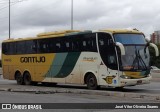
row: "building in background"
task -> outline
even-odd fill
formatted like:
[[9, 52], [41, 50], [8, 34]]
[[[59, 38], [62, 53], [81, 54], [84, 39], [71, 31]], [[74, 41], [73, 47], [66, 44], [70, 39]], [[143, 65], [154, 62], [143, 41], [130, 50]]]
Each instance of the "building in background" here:
[[155, 43], [156, 44], [160, 44], [160, 31], [154, 31], [153, 35], [152, 33], [151, 36], [151, 42]]

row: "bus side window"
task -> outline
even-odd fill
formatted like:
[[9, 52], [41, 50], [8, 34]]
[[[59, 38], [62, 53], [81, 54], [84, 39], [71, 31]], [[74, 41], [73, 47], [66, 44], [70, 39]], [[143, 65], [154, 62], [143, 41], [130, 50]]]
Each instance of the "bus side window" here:
[[21, 54], [25, 53], [25, 41], [19, 41], [17, 42], [16, 43], [16, 52], [17, 54]]
[[2, 53], [5, 54], [7, 53], [7, 43], [2, 43]]
[[66, 36], [68, 37], [64, 37], [63, 42], [63, 52], [74, 52], [76, 48], [76, 44], [74, 40], [74, 37], [72, 36]]
[[30, 40], [28, 41], [26, 41], [25, 46], [26, 51], [25, 49], [26, 54], [29, 54], [36, 53], [37, 49], [36, 48], [36, 41]]
[[9, 43], [10, 45], [9, 54], [12, 54], [10, 55], [16, 54], [16, 47], [15, 43]]
[[56, 49], [60, 49], [61, 46], [59, 42], [57, 43], [56, 44]]
[[3, 43], [2, 46], [2, 53], [7, 54], [9, 54], [9, 43]]
[[93, 52], [97, 52], [97, 51], [96, 38], [92, 38], [91, 43], [91, 51]]
[[[37, 41], [37, 52], [40, 53], [44, 53], [44, 47], [43, 49], [44, 45], [43, 47], [44, 43], [44, 39], [41, 39]], [[36, 46], [33, 46], [33, 50], [35, 48], [36, 50]]]
[[37, 52], [37, 48], [36, 44], [33, 44], [31, 47], [31, 53], [36, 53]]
[[81, 42], [80, 47], [81, 45], [81, 50], [84, 51], [96, 52], [97, 51], [96, 40], [96, 35], [94, 34], [88, 34], [84, 35], [81, 35]]
[[61, 43], [60, 42], [56, 42], [55, 44], [55, 48], [56, 52], [61, 52]]
[[2, 53], [11, 55], [16, 54], [16, 49], [15, 44], [11, 42], [12, 43], [3, 43], [2, 46]]
[[73, 39], [72, 42], [72, 52], [79, 52], [80, 51], [79, 40], [77, 39]]
[[[62, 37], [60, 39], [60, 52], [68, 52], [68, 49], [66, 45], [66, 38]], [[67, 44], [69, 45], [69, 43]], [[68, 47], [69, 47], [70, 46], [68, 46]]]
[[65, 44], [66, 52], [70, 52], [71, 50], [71, 43], [68, 41], [66, 41]]
[[91, 41], [93, 40], [89, 39], [91, 38], [85, 37], [83, 39], [83, 51], [92, 51], [92, 46]]
[[82, 51], [86, 51], [87, 45], [86, 41], [84, 39], [82, 42]]

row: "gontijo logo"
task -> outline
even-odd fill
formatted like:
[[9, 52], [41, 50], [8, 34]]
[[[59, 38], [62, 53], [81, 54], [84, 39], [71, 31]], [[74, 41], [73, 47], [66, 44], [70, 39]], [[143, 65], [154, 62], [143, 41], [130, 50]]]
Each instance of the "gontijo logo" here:
[[41, 57], [21, 57], [20, 60], [21, 63], [44, 63], [46, 60], [44, 56], [39, 56]]

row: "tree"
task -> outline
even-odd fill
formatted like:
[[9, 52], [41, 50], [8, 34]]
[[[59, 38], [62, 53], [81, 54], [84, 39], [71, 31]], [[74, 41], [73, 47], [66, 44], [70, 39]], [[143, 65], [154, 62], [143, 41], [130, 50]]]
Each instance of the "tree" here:
[[2, 67], [2, 64], [0, 59], [0, 67]]

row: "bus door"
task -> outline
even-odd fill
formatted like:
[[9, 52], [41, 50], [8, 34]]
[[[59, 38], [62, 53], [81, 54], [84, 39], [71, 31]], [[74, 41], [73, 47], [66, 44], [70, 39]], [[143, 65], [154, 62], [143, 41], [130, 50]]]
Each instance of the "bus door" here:
[[104, 33], [98, 33], [98, 39], [99, 51], [101, 58], [102, 59], [100, 63], [99, 71], [100, 79], [99, 77], [100, 85], [105, 85], [107, 84], [109, 86], [114, 86], [118, 85], [118, 66], [116, 52], [115, 47], [113, 43], [113, 40], [110, 34]]

